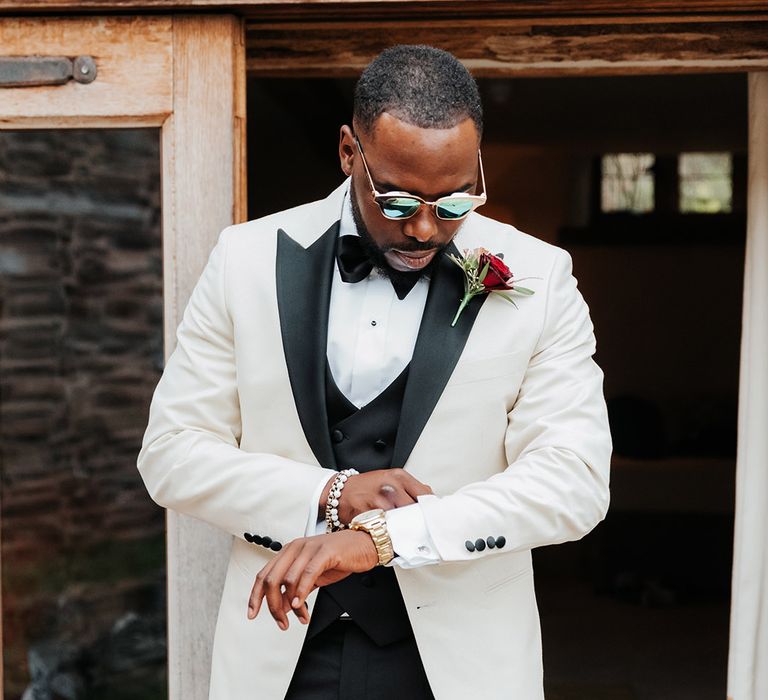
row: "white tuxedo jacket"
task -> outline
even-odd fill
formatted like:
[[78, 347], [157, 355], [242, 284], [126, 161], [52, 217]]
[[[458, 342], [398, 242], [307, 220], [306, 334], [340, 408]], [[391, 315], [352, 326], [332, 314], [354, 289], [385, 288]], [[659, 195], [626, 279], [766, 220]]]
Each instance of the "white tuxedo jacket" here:
[[[592, 359], [596, 344], [587, 306], [578, 291], [567, 252], [474, 212], [467, 218], [454, 242], [460, 250], [482, 246], [503, 256], [517, 278], [528, 277], [534, 296], [516, 298], [517, 308], [495, 295], [475, 298], [453, 329], [450, 324], [463, 292], [461, 269], [443, 258], [433, 276], [408, 379], [393, 462], [432, 487], [436, 495], [420, 498], [428, 531], [443, 561], [438, 565], [395, 570], [429, 681], [437, 700], [543, 699], [541, 644], [530, 549], [580, 538], [604, 517], [608, 504], [610, 441], [600, 370]], [[282, 700], [290, 681], [307, 628], [295, 622], [283, 633], [265, 609], [253, 622], [245, 618], [253, 578], [275, 552], [245, 540], [245, 532], [285, 543], [304, 534], [310, 501], [320, 478], [335, 465], [325, 413], [324, 374], [328, 308], [335, 240], [347, 181], [327, 198], [224, 230], [193, 293], [178, 330], [178, 342], [155, 393], [138, 465], [151, 496], [161, 505], [200, 518], [234, 535], [214, 644], [210, 697], [215, 700]], [[506, 538], [506, 547], [470, 552], [464, 542], [490, 536]]]

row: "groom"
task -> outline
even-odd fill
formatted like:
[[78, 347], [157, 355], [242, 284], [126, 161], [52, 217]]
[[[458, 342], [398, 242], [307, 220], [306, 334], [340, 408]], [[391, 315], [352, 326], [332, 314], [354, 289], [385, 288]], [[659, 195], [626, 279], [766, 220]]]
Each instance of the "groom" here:
[[[482, 111], [475, 81], [452, 55], [424, 46], [396, 46], [381, 53], [364, 71], [356, 88], [352, 127], [341, 127], [339, 154], [346, 181], [326, 199], [227, 229], [212, 253], [180, 324], [177, 345], [155, 393], [138, 467], [156, 502], [210, 522], [235, 536], [216, 631], [210, 694], [215, 699], [363, 700], [484, 698], [543, 699], [540, 633], [531, 570], [531, 548], [580, 538], [601, 520], [607, 507], [610, 442], [592, 326], [565, 252], [475, 212], [487, 198], [480, 150]], [[507, 293], [515, 306], [495, 292], [475, 296], [452, 325], [465, 290], [465, 272], [451, 259], [479, 247], [499, 255], [493, 266], [505, 278], [505, 262], [535, 294]]]

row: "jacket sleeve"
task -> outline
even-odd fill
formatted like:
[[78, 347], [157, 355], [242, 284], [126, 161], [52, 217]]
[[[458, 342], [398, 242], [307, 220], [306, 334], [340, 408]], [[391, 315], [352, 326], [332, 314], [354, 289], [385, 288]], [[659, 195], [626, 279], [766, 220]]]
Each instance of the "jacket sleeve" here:
[[241, 538], [247, 533], [283, 543], [304, 535], [307, 521], [307, 507], [320, 481], [326, 481], [333, 472], [312, 464], [306, 464], [272, 454], [246, 452], [240, 448], [241, 422], [236, 372], [233, 325], [226, 304], [227, 230], [222, 233], [192, 294], [177, 333], [177, 345], [168, 362], [152, 399], [147, 427], [137, 465], [151, 497], [160, 505], [193, 516]]
[[[449, 496], [423, 496], [418, 500], [431, 538], [444, 561], [471, 559], [579, 539], [604, 518], [609, 502], [609, 466], [612, 446], [603, 391], [603, 372], [592, 359], [596, 345], [588, 308], [571, 273], [571, 258], [564, 250], [557, 251], [548, 282], [543, 327], [525, 373], [516, 402], [509, 413], [504, 446], [508, 468], [486, 480], [470, 483]], [[470, 551], [464, 542], [490, 538], [501, 539], [503, 546]]]

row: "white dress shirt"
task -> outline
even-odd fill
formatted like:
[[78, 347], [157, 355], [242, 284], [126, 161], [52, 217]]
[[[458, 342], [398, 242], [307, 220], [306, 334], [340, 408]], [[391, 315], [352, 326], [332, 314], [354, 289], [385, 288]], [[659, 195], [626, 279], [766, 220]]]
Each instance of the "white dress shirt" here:
[[[343, 283], [336, 263], [334, 266], [329, 310], [327, 355], [332, 375], [339, 389], [359, 409], [374, 399], [396, 379], [411, 360], [426, 302], [429, 285], [428, 279], [421, 278], [403, 300], [398, 299], [391, 282], [374, 269], [367, 278], [356, 283]], [[427, 530], [419, 503], [386, 511], [387, 527], [397, 556], [392, 563], [407, 568], [439, 562], [440, 558]], [[316, 491], [307, 522], [307, 536], [325, 532], [325, 520], [317, 521], [317, 506], [328, 479], [324, 476]], [[357, 235], [348, 194], [343, 207], [339, 236]]]

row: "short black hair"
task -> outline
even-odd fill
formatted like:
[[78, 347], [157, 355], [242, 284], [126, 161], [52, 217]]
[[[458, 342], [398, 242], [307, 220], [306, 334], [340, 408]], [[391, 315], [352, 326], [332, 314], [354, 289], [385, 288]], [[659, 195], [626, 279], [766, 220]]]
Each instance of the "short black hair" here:
[[376, 120], [385, 112], [419, 128], [450, 128], [467, 118], [472, 119], [480, 136], [483, 128], [482, 104], [476, 82], [460, 61], [448, 52], [427, 45], [395, 45], [381, 52], [364, 70], [356, 85], [354, 97], [354, 117], [356, 125], [366, 133], [370, 133]]

